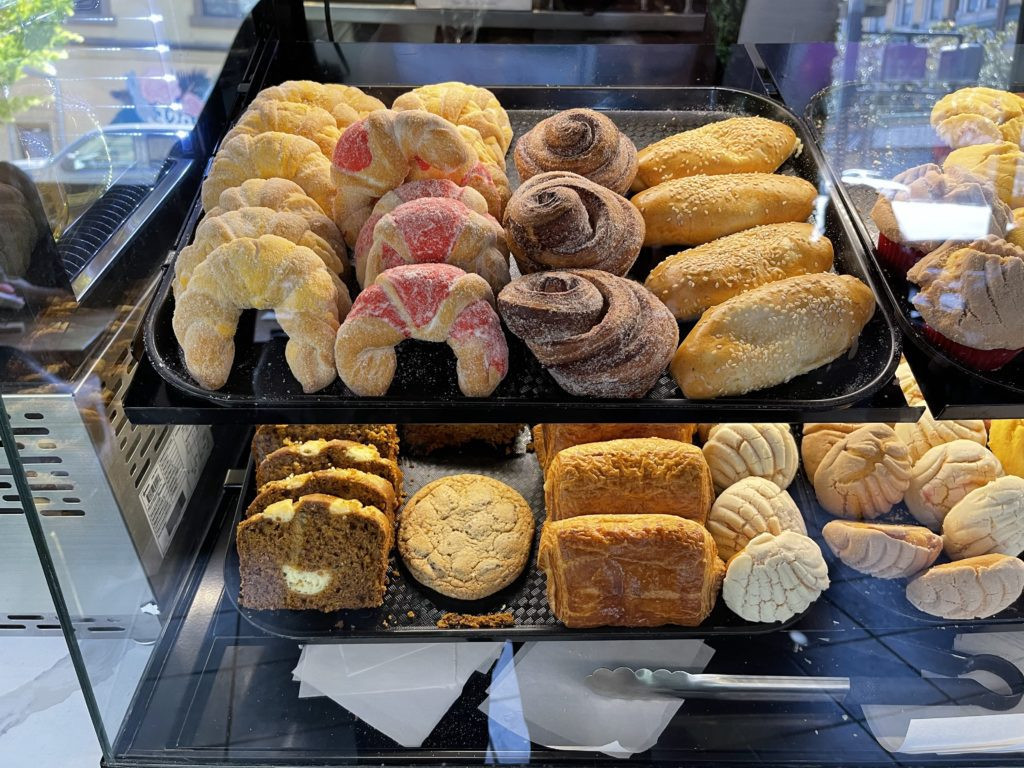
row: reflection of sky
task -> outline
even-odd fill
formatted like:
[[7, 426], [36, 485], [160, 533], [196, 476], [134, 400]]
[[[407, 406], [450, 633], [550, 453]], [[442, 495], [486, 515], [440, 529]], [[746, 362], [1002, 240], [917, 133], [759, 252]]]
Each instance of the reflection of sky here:
[[990, 233], [991, 209], [988, 205], [968, 205], [927, 201], [903, 201], [893, 200], [892, 207], [901, 233], [907, 241], [946, 240], [951, 239], [968, 241], [984, 237]]

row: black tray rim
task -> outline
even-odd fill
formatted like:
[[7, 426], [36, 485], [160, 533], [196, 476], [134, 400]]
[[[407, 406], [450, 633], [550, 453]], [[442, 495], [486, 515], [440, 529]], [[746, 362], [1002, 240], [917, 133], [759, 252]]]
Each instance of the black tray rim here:
[[[841, 193], [840, 185], [817, 145], [814, 134], [797, 114], [778, 101], [747, 90], [716, 86], [578, 87], [512, 86], [494, 88], [496, 95], [521, 93], [546, 94], [553, 91], [574, 96], [589, 95], [625, 94], [635, 99], [640, 95], [664, 100], [668, 96], [685, 97], [700, 94], [706, 96], [703, 109], [707, 111], [724, 110], [728, 105], [726, 99], [750, 100], [771, 111], [795, 130], [805, 152], [809, 153], [817, 167], [819, 186], [831, 198], [835, 213], [850, 244], [850, 254], [859, 266], [863, 279], [875, 296], [876, 312], [880, 313], [889, 335], [889, 361], [877, 375], [856, 392], [815, 402], [764, 401], [747, 395], [706, 400], [679, 398], [655, 400], [622, 400], [590, 398], [573, 401], [559, 401], [549, 404], [570, 417], [578, 410], [609, 411], [607, 418], [622, 418], [611, 411], [626, 408], [633, 410], [638, 417], [671, 417], [684, 418], [685, 411], [760, 412], [766, 417], [794, 413], [834, 411], [851, 407], [881, 390], [894, 376], [901, 355], [902, 339], [892, 317], [892, 308], [883, 300], [867, 249], [849, 211], [849, 203]], [[469, 409], [480, 412], [481, 418], [494, 408], [531, 406], [535, 403], [515, 399], [473, 398], [427, 401], [417, 404], [381, 397], [355, 397], [333, 400], [312, 398], [307, 402], [287, 400], [265, 400], [252, 397], [240, 400], [205, 389], [172, 373], [164, 362], [155, 340], [157, 316], [165, 303], [170, 300], [174, 260], [191, 239], [202, 212], [201, 196], [197, 190], [172, 253], [163, 267], [164, 272], [142, 322], [143, 346], [154, 372], [171, 389], [228, 411], [250, 409], [324, 408], [355, 416], [361, 411], [371, 412], [386, 409], [447, 411]], [[405, 92], [406, 86], [366, 86], [369, 92]], [[681, 108], [664, 108], [650, 111], [676, 111]], [[212, 157], [204, 170], [204, 180], [212, 162]], [[608, 111], [628, 111], [618, 107]]]
[[[1014, 398], [1021, 399], [1024, 408], [1024, 388], [1018, 389], [1003, 382], [989, 377], [984, 372], [972, 370], [946, 354], [942, 349], [930, 342], [908, 316], [907, 301], [897, 296], [878, 259], [872, 238], [865, 222], [854, 204], [846, 185], [839, 181], [839, 177], [830, 160], [822, 151], [822, 155], [831, 175], [837, 180], [836, 191], [844, 207], [848, 210], [853, 227], [862, 244], [875, 277], [882, 285], [886, 298], [892, 305], [892, 314], [904, 337], [909, 338], [912, 344], [944, 368], [951, 368], [959, 375], [988, 387], [992, 387]], [[815, 116], [828, 96], [842, 89], [868, 88], [886, 93], [908, 93], [926, 96], [931, 94], [925, 89], [906, 87], [893, 87], [883, 88], [867, 82], [848, 82], [826, 87], [812, 96], [805, 110], [803, 119], [810, 134], [819, 142], [822, 138], [815, 128]]]
[[[765, 635], [790, 628], [814, 609], [816, 601], [800, 613], [783, 622], [767, 623], [739, 623], [733, 627], [723, 627], [667, 625], [656, 627], [604, 627], [571, 629], [561, 625], [516, 625], [498, 628], [443, 628], [431, 626], [354, 629], [347, 626], [329, 634], [306, 634], [283, 630], [265, 618], [279, 612], [248, 609], [241, 606], [237, 589], [240, 582], [238, 552], [236, 542], [237, 526], [242, 521], [255, 490], [255, 464], [250, 456], [232, 517], [223, 563], [223, 590], [228, 602], [246, 622], [261, 632], [277, 637], [312, 644], [448, 641], [533, 641], [700, 639], [714, 637], [739, 637]], [[524, 571], [512, 584], [519, 584], [531, 568], [536, 568], [536, 548], [543, 519], [538, 519], [538, 527]], [[728, 611], [720, 590], [713, 610]], [[394, 545], [388, 556], [398, 562], [400, 558]], [[304, 613], [326, 615], [315, 611], [288, 611], [291, 615]], [[429, 589], [416, 584], [416, 588], [428, 593]]]

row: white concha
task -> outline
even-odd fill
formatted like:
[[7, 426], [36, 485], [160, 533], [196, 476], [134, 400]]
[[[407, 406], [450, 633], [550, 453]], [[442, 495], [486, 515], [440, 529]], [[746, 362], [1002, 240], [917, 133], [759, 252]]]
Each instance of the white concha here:
[[812, 539], [793, 531], [785, 531], [777, 536], [770, 533], [762, 533], [749, 542], [745, 548], [729, 560], [721, 594], [728, 607], [740, 617], [752, 622], [777, 622], [787, 620], [807, 609], [829, 585], [828, 569], [819, 547]]
[[896, 525], [838, 520], [833, 520], [826, 524], [822, 531], [825, 542], [842, 562], [855, 570], [878, 578], [889, 579], [909, 577], [931, 565], [942, 551], [943, 542], [940, 536], [921, 526]]
[[806, 535], [805, 523], [797, 505], [789, 494], [771, 481], [758, 477], [747, 477], [732, 485], [720, 494], [712, 506], [706, 526], [715, 540], [720, 558], [727, 560], [746, 546], [749, 541], [760, 534], [766, 532], [777, 535], [788, 529]]
[[813, 482], [814, 475], [821, 461], [831, 448], [844, 437], [864, 425], [849, 423], [817, 423], [804, 425], [800, 446], [801, 456], [805, 473], [808, 479]]
[[704, 454], [710, 468], [716, 492], [722, 491], [745, 477], [762, 477], [771, 481], [783, 489], [787, 488], [795, 476], [799, 462], [797, 446], [788, 424], [776, 423], [765, 423], [741, 424], [717, 424], [710, 431], [703, 448]]
[[1024, 552], [1024, 478], [1011, 475], [999, 478], [967, 494], [947, 515], [943, 527], [943, 535], [946, 553], [954, 560], [989, 554], [1002, 554], [1015, 557]]
[[917, 521], [934, 530], [938, 530], [949, 511], [962, 499], [971, 492], [1004, 475], [1000, 461], [988, 449], [972, 440], [960, 439], [932, 447], [914, 464], [911, 473], [910, 483], [904, 496], [904, 501], [908, 509]]
[[910, 603], [923, 612], [943, 618], [960, 620], [984, 618], [997, 614], [1018, 600], [1024, 591], [1024, 561], [1007, 555], [991, 554], [934, 566], [909, 582], [906, 589], [906, 597]]
[[910, 481], [911, 463], [907, 446], [898, 438], [892, 428], [884, 424], [868, 424], [847, 435], [832, 447], [818, 466], [813, 483], [818, 502], [831, 514], [848, 519], [873, 519], [889, 511], [893, 505], [901, 501]]
[[927, 407], [917, 423], [897, 423], [894, 428], [897, 434], [907, 445], [910, 450], [911, 460], [916, 463], [930, 448], [959, 439], [966, 439], [974, 441], [983, 446], [987, 445], [987, 431], [983, 420], [935, 420]]

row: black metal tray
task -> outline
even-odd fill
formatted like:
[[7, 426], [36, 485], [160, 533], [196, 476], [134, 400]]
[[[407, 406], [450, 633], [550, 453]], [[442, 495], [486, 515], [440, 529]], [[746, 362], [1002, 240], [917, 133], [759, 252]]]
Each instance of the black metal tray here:
[[[448, 598], [416, 582], [394, 551], [389, 564], [387, 590], [382, 608], [328, 613], [313, 611], [257, 611], [239, 605], [239, 564], [234, 534], [255, 494], [255, 471], [250, 464], [233, 522], [224, 568], [225, 592], [243, 617], [262, 631], [312, 644], [356, 640], [441, 640], [465, 638], [531, 639], [640, 639], [702, 637], [731, 634], [745, 635], [772, 632], [797, 622], [800, 616], [783, 623], [755, 625], [732, 614], [720, 597], [710, 616], [698, 627], [566, 629], [551, 612], [546, 599], [544, 575], [536, 568], [536, 551], [545, 510], [542, 475], [535, 454], [491, 458], [458, 453], [429, 459], [400, 458], [407, 496], [439, 477], [464, 473], [486, 474], [513, 487], [528, 501], [538, 521], [531, 552], [523, 574], [512, 584], [492, 596], [474, 602]], [[514, 616], [515, 626], [497, 629], [440, 629], [435, 624], [448, 611], [473, 614], [509, 612]]]
[[[1024, 623], [1024, 596], [996, 615], [984, 619], [952, 620], [930, 615], [917, 610], [905, 597], [906, 579], [882, 579], [871, 577], [847, 566], [834, 554], [824, 541], [821, 530], [831, 520], [838, 519], [824, 510], [818, 502], [811, 482], [802, 467], [788, 490], [802, 512], [810, 536], [818, 543], [829, 566], [831, 585], [828, 594], [831, 600], [850, 612], [867, 612], [867, 616], [860, 617], [871, 627], [876, 629], [893, 625], [893, 619], [878, 615], [879, 610], [895, 615], [897, 624], [901, 627], [937, 626], [952, 627], [980, 627]], [[902, 502], [873, 522], [900, 524], [920, 525]], [[949, 563], [949, 558], [942, 552], [935, 564]]]
[[[828, 420], [843, 411], [852, 420], [851, 407], [862, 408], [860, 417], [902, 421], [917, 418], [898, 393], [892, 394], [893, 374], [899, 358], [900, 340], [886, 303], [882, 302], [850, 354], [787, 383], [744, 396], [702, 401], [686, 400], [666, 372], [647, 397], [632, 401], [577, 398], [564, 393], [520, 341], [509, 333], [510, 373], [490, 398], [464, 398], [457, 390], [452, 353], [446, 346], [409, 341], [403, 343], [394, 385], [384, 398], [357, 398], [339, 381], [314, 394], [304, 395], [285, 364], [283, 335], [261, 344], [253, 341], [253, 313], [239, 325], [233, 374], [221, 391], [202, 390], [188, 375], [171, 328], [174, 301], [170, 291], [172, 275], [169, 268], [148, 311], [144, 326], [145, 356], [155, 375], [138, 377], [126, 399], [126, 411], [137, 422], [181, 421], [192, 413], [208, 423], [220, 418], [257, 421], [389, 421], [585, 420], [740, 420], [753, 418], [791, 421]], [[748, 92], [717, 88], [596, 89], [555, 88], [495, 88], [496, 95], [508, 109], [517, 137], [556, 110], [582, 105], [603, 109], [641, 147], [684, 129], [739, 114], [759, 114], [792, 125], [805, 145], [802, 153], [782, 166], [781, 172], [807, 178], [822, 187], [824, 230], [835, 246], [837, 271], [852, 273], [875, 288], [862, 245], [846, 212], [830, 195], [834, 183], [801, 121], [778, 103]], [[639, 280], [672, 251], [645, 249], [631, 275]], [[189, 242], [201, 214], [198, 199], [191, 211], [178, 248]], [[389, 102], [401, 89], [367, 89]], [[510, 184], [518, 185], [514, 164], [509, 162]], [[169, 408], [159, 408], [166, 396], [173, 398]], [[167, 386], [153, 387], [155, 377]], [[182, 408], [174, 411], [175, 396]], [[692, 327], [684, 323], [681, 335]]]
[[932, 104], [945, 93], [911, 87], [883, 86], [850, 82], [824, 90], [813, 98], [804, 113], [824, 156], [841, 182], [836, 190], [845, 207], [852, 212], [852, 220], [877, 276], [876, 285], [882, 290], [905, 337], [911, 341], [903, 350], [935, 418], [1016, 418], [1024, 414], [1024, 355], [997, 371], [974, 371], [952, 358], [922, 335], [923, 322], [910, 300], [917, 289], [900, 274], [888, 268], [876, 258], [877, 229], [869, 214], [878, 194], [873, 187], [860, 181], [864, 171], [872, 178], [888, 179], [908, 168], [928, 162], [940, 163], [949, 149], [940, 146], [928, 121]]

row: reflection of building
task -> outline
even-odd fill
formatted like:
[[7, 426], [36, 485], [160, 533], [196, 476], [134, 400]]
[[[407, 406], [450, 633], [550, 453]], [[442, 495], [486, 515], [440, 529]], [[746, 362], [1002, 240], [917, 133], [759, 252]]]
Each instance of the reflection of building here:
[[945, 21], [954, 21], [957, 27], [967, 25], [986, 28], [1001, 29], [1009, 22], [1018, 20], [1021, 10], [1021, 0], [889, 0], [885, 2], [867, 3], [876, 6], [881, 13], [865, 21], [865, 31], [877, 33], [888, 32], [928, 32], [935, 24]]
[[7, 130], [7, 140], [1, 142], [0, 159], [17, 159], [56, 153], [78, 137], [112, 123], [148, 123], [192, 125], [218, 75], [240, 19], [251, 4], [240, 0], [75, 0], [75, 13], [66, 26], [84, 38], [83, 43], [69, 47], [67, 59], [55, 62], [57, 77], [29, 76], [15, 85], [16, 92], [52, 95], [47, 104], [25, 111]]

